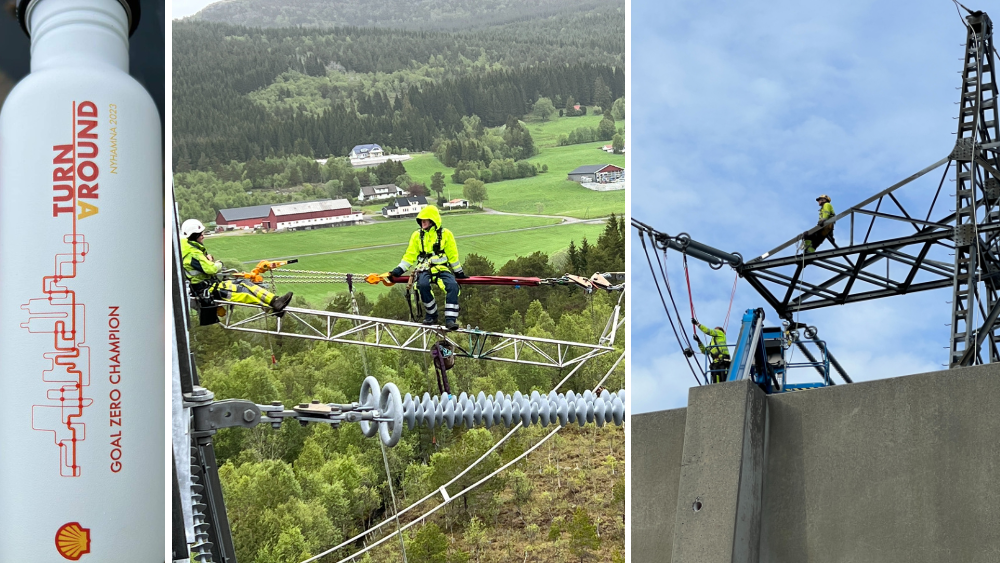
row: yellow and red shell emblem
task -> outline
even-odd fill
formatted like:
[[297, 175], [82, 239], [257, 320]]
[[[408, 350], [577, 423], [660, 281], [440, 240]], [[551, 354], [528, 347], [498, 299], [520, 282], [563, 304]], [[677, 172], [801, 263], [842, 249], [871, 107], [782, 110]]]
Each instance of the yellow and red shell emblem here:
[[58, 551], [64, 558], [74, 561], [78, 560], [84, 555], [90, 552], [90, 530], [82, 527], [78, 522], [70, 522], [60, 527], [55, 536], [55, 544]]

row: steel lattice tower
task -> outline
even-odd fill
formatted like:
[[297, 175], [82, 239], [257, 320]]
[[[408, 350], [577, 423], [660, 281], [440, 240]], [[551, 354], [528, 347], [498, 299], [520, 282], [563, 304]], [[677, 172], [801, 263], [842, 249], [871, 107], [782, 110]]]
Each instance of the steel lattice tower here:
[[[997, 87], [995, 79], [991, 20], [986, 13], [978, 12], [967, 16], [967, 40], [963, 66], [957, 138], [955, 149], [950, 156], [955, 165], [956, 205], [954, 244], [955, 252], [949, 367], [974, 364], [973, 355], [978, 356], [980, 343], [988, 337], [990, 341], [990, 362], [1000, 361], [997, 349], [998, 329], [996, 324], [999, 284], [996, 279], [998, 258], [996, 238], [988, 236], [980, 240], [979, 227], [996, 224], [1000, 214], [994, 207], [1000, 195], [996, 176], [997, 150], [985, 151], [981, 145], [1000, 140], [997, 117]], [[979, 331], [975, 324], [976, 300], [982, 298], [977, 290], [979, 281], [984, 281], [986, 308], [989, 312]]]

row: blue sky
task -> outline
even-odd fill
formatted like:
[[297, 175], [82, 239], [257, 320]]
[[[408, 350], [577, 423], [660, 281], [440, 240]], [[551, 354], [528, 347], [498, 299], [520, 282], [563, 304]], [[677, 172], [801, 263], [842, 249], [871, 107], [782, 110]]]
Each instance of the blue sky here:
[[[759, 255], [815, 225], [818, 194], [831, 194], [835, 208], [840, 212], [947, 155], [954, 144], [965, 29], [953, 3], [946, 0], [809, 2], [778, 0], [772, 2], [668, 0], [633, 0], [631, 7], [631, 178], [632, 216], [672, 235], [682, 231], [702, 242], [749, 257]], [[815, 325], [855, 382], [941, 369], [947, 358], [950, 289], [801, 313], [800, 321]], [[688, 388], [694, 385], [660, 303], [634, 228], [631, 243], [631, 385], [632, 413], [686, 406]], [[722, 324], [735, 274], [727, 268], [716, 272], [694, 261], [690, 271], [695, 307], [704, 324]], [[765, 303], [743, 280], [739, 281], [729, 330], [734, 341], [743, 311]], [[667, 266], [683, 318], [690, 317], [679, 255], [673, 253]], [[768, 324], [777, 324], [775, 313], [768, 310]]]

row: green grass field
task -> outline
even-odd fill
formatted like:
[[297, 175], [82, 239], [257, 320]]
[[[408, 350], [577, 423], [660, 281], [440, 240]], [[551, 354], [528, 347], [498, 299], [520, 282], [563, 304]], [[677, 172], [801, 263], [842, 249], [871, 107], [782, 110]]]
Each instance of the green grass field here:
[[407, 172], [414, 181], [424, 183], [430, 188], [431, 184], [431, 178], [435, 172], [440, 172], [444, 174], [446, 178], [453, 173], [453, 169], [446, 167], [430, 152], [412, 154], [412, 159], [404, 162], [404, 166]]
[[[625, 190], [610, 192], [594, 192], [566, 179], [568, 172], [584, 164], [612, 164], [625, 167], [625, 156], [606, 153], [600, 149], [607, 142], [598, 142], [557, 147], [555, 143], [559, 135], [566, 134], [578, 127], [596, 127], [601, 118], [600, 114], [569, 118], [560, 118], [544, 123], [527, 123], [539, 153], [528, 160], [540, 166], [548, 165], [548, 172], [533, 177], [486, 184], [489, 198], [484, 207], [506, 212], [572, 216], [580, 218], [590, 218], [625, 213]], [[451, 182], [450, 177], [453, 170], [442, 165], [432, 153], [421, 153], [403, 164], [409, 174], [416, 182], [423, 182], [430, 186], [432, 174], [439, 171], [445, 174], [447, 183], [444, 194], [447, 198], [462, 198], [462, 186]], [[363, 207], [366, 213], [379, 214], [384, 203]]]
[[534, 177], [487, 184], [489, 200], [484, 204], [490, 208], [506, 212], [572, 216], [582, 218], [604, 217], [612, 213], [621, 214], [625, 209], [625, 190], [609, 192], [594, 192], [566, 179], [568, 172], [583, 164], [613, 164], [624, 167], [625, 156], [605, 153], [599, 149], [604, 143], [599, 142], [546, 149], [528, 160], [539, 165], [547, 163], [549, 172]]
[[[603, 114], [587, 114], [589, 115], [569, 118], [556, 118], [547, 122], [528, 122], [527, 125], [536, 147], [540, 148], [549, 147], [555, 147], [559, 135], [567, 135], [575, 129], [582, 127], [597, 128]], [[617, 127], [622, 125], [616, 122]]]
[[[390, 270], [398, 264], [415, 224], [407, 219], [366, 226], [331, 228], [299, 232], [217, 237], [211, 237], [205, 242], [208, 248], [218, 259], [254, 262], [260, 259], [299, 256], [299, 262], [290, 268], [298, 269], [363, 274]], [[456, 234], [461, 258], [471, 253], [485, 256], [498, 268], [511, 259], [538, 251], [551, 255], [568, 247], [572, 239], [578, 243], [585, 237], [595, 242], [605, 227], [601, 224], [575, 224], [496, 234], [477, 234], [553, 224], [557, 221], [538, 218], [480, 215], [457, 218], [449, 226]], [[318, 284], [287, 284], [277, 287], [278, 292], [293, 291], [315, 306], [320, 306], [330, 297], [346, 290], [346, 286]], [[361, 289], [374, 297], [389, 289], [381, 285], [373, 286], [362, 284]], [[458, 219], [472, 219], [464, 222]]]
[[[399, 219], [381, 222], [371, 225], [352, 226], [283, 233], [251, 234], [232, 236], [214, 236], [207, 239], [206, 244], [210, 252], [217, 257], [225, 260], [256, 261], [351, 249], [364, 248], [383, 245], [404, 245], [408, 242], [410, 234], [418, 227], [413, 219]], [[543, 218], [474, 214], [442, 218], [444, 225], [458, 236], [556, 224], [560, 220]]]

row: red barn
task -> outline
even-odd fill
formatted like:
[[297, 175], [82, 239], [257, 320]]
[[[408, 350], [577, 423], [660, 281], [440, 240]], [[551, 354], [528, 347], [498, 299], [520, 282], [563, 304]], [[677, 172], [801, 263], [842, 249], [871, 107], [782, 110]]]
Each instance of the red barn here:
[[354, 212], [349, 201], [345, 199], [325, 200], [291, 203], [271, 206], [270, 212], [265, 222], [271, 229], [278, 230], [306, 228], [311, 228], [341, 224], [352, 224], [360, 221], [364, 218], [362, 212]]
[[272, 204], [220, 210], [217, 215], [216, 224], [221, 227], [234, 228], [264, 228], [270, 230], [283, 230], [358, 223], [363, 220], [363, 213], [353, 211], [349, 202], [346, 198], [337, 200], [322, 200], [281, 204]]

